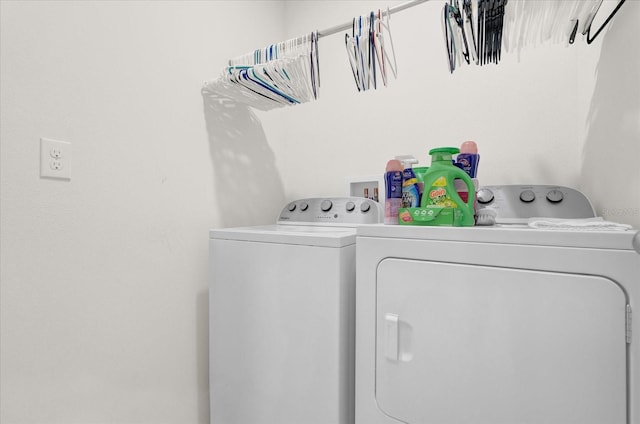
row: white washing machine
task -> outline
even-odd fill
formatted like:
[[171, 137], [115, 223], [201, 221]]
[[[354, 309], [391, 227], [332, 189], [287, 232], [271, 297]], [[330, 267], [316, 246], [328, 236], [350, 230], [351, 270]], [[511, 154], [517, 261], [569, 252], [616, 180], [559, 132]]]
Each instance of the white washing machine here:
[[276, 225], [210, 230], [210, 402], [211, 424], [345, 424], [354, 422], [355, 268], [355, 227], [360, 224], [382, 222], [383, 211], [376, 202], [362, 198], [316, 198], [294, 201], [283, 208]]
[[[640, 306], [640, 234], [635, 231], [538, 230], [517, 223], [528, 216], [593, 216], [590, 204], [579, 192], [563, 187], [533, 186], [505, 186], [479, 192], [480, 208], [493, 208], [509, 225], [459, 228], [395, 226], [363, 226], [357, 231], [356, 404], [356, 424], [640, 424], [640, 338], [631, 330], [640, 328], [638, 313]], [[580, 210], [564, 210], [579, 204], [588, 205]]]

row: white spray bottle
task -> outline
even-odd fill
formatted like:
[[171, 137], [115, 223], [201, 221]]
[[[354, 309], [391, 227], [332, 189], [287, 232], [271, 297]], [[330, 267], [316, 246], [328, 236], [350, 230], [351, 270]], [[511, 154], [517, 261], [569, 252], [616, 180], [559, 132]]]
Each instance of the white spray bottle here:
[[412, 155], [403, 155], [395, 157], [402, 163], [403, 167], [402, 198], [402, 207], [405, 208], [420, 207], [420, 191], [417, 178], [412, 168], [412, 166], [420, 162]]

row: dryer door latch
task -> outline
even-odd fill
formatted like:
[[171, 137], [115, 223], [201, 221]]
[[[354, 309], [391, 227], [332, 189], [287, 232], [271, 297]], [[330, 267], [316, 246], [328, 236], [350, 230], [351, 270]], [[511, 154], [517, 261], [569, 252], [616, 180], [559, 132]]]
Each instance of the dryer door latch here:
[[626, 305], [626, 343], [629, 344], [631, 343], [632, 335], [632, 312], [631, 307], [630, 305]]

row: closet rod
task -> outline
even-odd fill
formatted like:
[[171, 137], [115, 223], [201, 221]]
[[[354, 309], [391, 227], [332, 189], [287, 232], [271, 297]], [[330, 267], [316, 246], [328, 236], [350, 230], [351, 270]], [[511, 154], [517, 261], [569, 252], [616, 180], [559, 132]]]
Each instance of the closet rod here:
[[[331, 35], [348, 29], [352, 28], [353, 22], [348, 22], [343, 24], [335, 26], [325, 30], [318, 31], [318, 38]], [[398, 5], [394, 7], [388, 9], [388, 13], [391, 14], [401, 11], [428, 1], [429, 0], [412, 0]], [[383, 15], [387, 15], [387, 10], [383, 11]]]

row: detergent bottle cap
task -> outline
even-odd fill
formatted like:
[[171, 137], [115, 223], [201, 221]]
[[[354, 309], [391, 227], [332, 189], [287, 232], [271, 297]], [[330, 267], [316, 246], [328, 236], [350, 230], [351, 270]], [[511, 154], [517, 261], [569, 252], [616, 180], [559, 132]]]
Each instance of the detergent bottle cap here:
[[459, 148], [453, 147], [442, 147], [438, 148], [430, 149], [429, 153], [432, 158], [432, 162], [446, 161], [451, 162], [452, 160], [452, 156], [460, 152]]
[[419, 161], [412, 155], [399, 155], [401, 156], [396, 156], [395, 159], [400, 161], [405, 169], [410, 168], [414, 165], [419, 163]]
[[463, 142], [460, 148], [460, 153], [462, 153], [477, 154], [478, 152], [477, 144], [473, 141], [466, 141], [464, 142]]
[[386, 167], [386, 172], [403, 171], [403, 167], [401, 162], [398, 159], [388, 160]]

